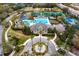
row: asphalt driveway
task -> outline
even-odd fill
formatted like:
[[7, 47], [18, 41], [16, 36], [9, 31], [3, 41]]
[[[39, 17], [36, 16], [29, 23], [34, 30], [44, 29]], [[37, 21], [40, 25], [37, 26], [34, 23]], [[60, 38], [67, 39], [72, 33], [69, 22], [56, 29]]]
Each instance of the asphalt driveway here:
[[1, 24], [0, 26], [0, 56], [4, 55], [3, 54], [2, 42], [2, 36], [3, 28]]

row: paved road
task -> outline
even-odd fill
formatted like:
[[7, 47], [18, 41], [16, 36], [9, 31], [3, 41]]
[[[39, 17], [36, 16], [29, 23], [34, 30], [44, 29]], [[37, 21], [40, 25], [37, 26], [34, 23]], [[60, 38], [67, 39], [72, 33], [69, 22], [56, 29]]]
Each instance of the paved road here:
[[[30, 38], [29, 41], [27, 41], [24, 43], [25, 47], [23, 51], [22, 50], [21, 54], [18, 55], [22, 55], [25, 51], [29, 51], [30, 52], [32, 48], [32, 44], [34, 44], [41, 41], [42, 42], [44, 42], [47, 46], [48, 44], [48, 53], [47, 51], [46, 55], [51, 55], [55, 53], [56, 51], [55, 47], [56, 48], [54, 45], [56, 45], [51, 42], [53, 41], [49, 41], [48, 42], [47, 37], [45, 37], [38, 35], [40, 36], [36, 36], [31, 40]], [[54, 41], [57, 37], [57, 36], [55, 33], [55, 37], [53, 39]]]
[[2, 36], [3, 28], [1, 24], [0, 26], [0, 56], [4, 55], [3, 54], [2, 42]]

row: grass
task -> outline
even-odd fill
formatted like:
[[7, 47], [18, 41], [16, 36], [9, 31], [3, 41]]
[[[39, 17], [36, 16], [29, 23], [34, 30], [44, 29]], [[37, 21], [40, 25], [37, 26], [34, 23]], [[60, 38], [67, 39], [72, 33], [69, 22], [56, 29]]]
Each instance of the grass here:
[[2, 38], [2, 45], [4, 53], [4, 55], [9, 55], [11, 51], [10, 45], [9, 47], [5, 41], [5, 35], [6, 27], [3, 31]]
[[44, 34], [43, 36], [47, 37], [49, 41], [50, 40], [53, 39], [54, 35], [50, 34]]
[[16, 21], [19, 17], [17, 15], [13, 15], [15, 16], [11, 18], [12, 23], [13, 22]]
[[23, 51], [24, 47], [25, 46], [22, 46], [18, 47], [19, 49], [18, 53], [16, 50], [17, 48], [15, 50], [14, 56], [17, 56]]
[[18, 30], [16, 31], [12, 29], [10, 29], [9, 33], [7, 34], [9, 34], [11, 38], [9, 38], [9, 42], [11, 45], [13, 41], [14, 40], [10, 40], [12, 37], [16, 37], [17, 38], [19, 43], [18, 44], [18, 45], [22, 44], [27, 40], [30, 38], [32, 38], [36, 35], [26, 35], [22, 33], [23, 32]]
[[6, 20], [5, 19], [2, 21], [2, 25], [5, 25], [6, 24]]
[[47, 36], [48, 40], [54, 39], [53, 38], [53, 36]]
[[5, 38], [5, 33], [6, 29], [4, 29], [2, 35], [2, 44], [4, 50], [6, 45]]
[[[14, 36], [20, 40], [17, 41], [19, 41], [18, 45], [22, 44], [29, 38], [31, 37], [28, 35], [24, 35], [24, 34], [17, 31], [15, 31], [11, 29], [10, 28], [9, 34], [12, 36]], [[10, 44], [12, 41], [9, 40]]]
[[[23, 44], [27, 39], [31, 37], [31, 38], [35, 36], [31, 35], [24, 35], [24, 34], [11, 29], [10, 30], [8, 33], [9, 36], [9, 34], [13, 37], [14, 36], [20, 40], [17, 41], [19, 41], [18, 45]], [[5, 39], [5, 35], [4, 37], [5, 33], [6, 30], [4, 30], [3, 33], [3, 46], [5, 50], [5, 44], [6, 46]], [[12, 22], [16, 21], [18, 18], [18, 16], [15, 16], [14, 18], [14, 15], [11, 19]], [[2, 23], [4, 26], [6, 23], [5, 19]], [[9, 40], [9, 43], [12, 44], [13, 40]]]
[[[8, 28], [4, 28], [3, 30], [2, 37], [2, 45], [4, 53], [4, 55], [10, 51], [7, 50], [9, 49], [5, 41], [5, 33], [7, 29]], [[5, 27], [6, 23], [6, 19], [2, 21], [2, 25], [4, 25]], [[9, 43], [8, 42], [8, 44], [9, 44]], [[8, 55], [9, 54], [7, 54], [7, 55]]]
[[55, 41], [58, 46], [59, 47], [60, 47], [65, 43], [63, 41], [58, 38], [57, 37], [57, 41], [56, 39]]

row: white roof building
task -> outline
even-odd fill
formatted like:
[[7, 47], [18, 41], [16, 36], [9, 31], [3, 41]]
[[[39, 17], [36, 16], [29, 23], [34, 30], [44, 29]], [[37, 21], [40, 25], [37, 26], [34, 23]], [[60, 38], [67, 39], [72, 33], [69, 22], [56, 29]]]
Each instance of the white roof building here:
[[55, 29], [59, 32], [64, 32], [65, 30], [65, 28], [63, 24], [57, 24], [56, 26], [55, 24]]

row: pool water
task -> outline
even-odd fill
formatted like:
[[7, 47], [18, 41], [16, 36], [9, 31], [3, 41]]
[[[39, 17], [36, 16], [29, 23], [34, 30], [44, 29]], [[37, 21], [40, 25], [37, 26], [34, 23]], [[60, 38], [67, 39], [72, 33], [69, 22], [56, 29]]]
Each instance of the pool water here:
[[74, 27], [79, 29], [79, 25], [74, 25]]
[[23, 19], [23, 22], [25, 25], [30, 26], [30, 24], [34, 23], [32, 22], [34, 21], [30, 20], [25, 19], [24, 21]]
[[68, 17], [64, 18], [64, 20], [65, 20], [71, 25], [75, 28], [78, 28], [79, 30], [79, 25], [74, 24], [79, 21], [75, 20], [77, 19], [72, 19]]
[[[28, 17], [26, 16], [22, 16], [21, 18], [24, 24], [28, 26], [30, 26], [34, 24], [41, 23], [46, 24], [50, 24], [48, 19], [46, 18], [41, 17], [37, 17], [33, 20], [28, 19]], [[34, 14], [32, 15], [41, 16], [39, 15], [46, 16], [53, 16], [60, 15], [64, 15], [64, 13], [62, 12], [35, 12], [31, 14]], [[68, 17], [64, 17], [64, 20], [71, 25], [73, 25], [77, 27], [78, 29], [79, 27], [79, 25], [75, 25], [75, 24], [77, 21], [78, 20], [74, 19]]]
[[65, 17], [64, 20], [65, 20], [72, 25], [76, 24], [74, 23], [78, 21], [76, 19], [72, 19], [68, 17]]
[[35, 18], [34, 23], [37, 23], [35, 24], [40, 23], [47, 24], [48, 22], [49, 21], [45, 18]]
[[22, 20], [25, 25], [30, 26], [34, 24], [41, 23], [46, 24], [50, 24], [48, 19], [46, 18], [44, 18], [40, 17], [42, 18], [38, 17], [33, 20], [26, 19]]

